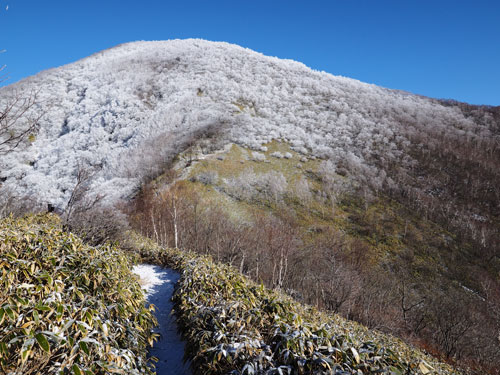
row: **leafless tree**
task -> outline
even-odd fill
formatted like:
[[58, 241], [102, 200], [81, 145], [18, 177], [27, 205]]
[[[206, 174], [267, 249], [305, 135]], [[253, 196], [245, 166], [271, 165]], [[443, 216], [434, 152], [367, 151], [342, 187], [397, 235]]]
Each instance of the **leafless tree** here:
[[[26, 95], [16, 92], [11, 92], [9, 96], [0, 102], [0, 157], [11, 152], [36, 133], [39, 120], [43, 116], [43, 112], [36, 109], [38, 102], [37, 92], [33, 91]], [[0, 216], [11, 214], [19, 215], [28, 211], [34, 211], [36, 204], [30, 197], [20, 197], [12, 191], [8, 191], [4, 188], [1, 193], [0, 200]], [[0, 66], [0, 83], [6, 81], [9, 77], [4, 73], [6, 65]]]
[[[21, 93], [15, 92], [6, 100], [2, 104], [0, 108], [0, 155], [4, 155], [13, 150], [31, 135], [35, 133], [40, 119], [44, 113], [40, 111], [32, 111], [37, 103], [37, 91], [32, 91], [27, 95], [22, 95]], [[8, 79], [7, 75], [3, 74], [6, 66], [4, 65], [0, 67], [0, 83]]]
[[120, 240], [123, 232], [128, 225], [125, 216], [122, 211], [117, 205], [113, 206], [108, 206], [103, 203], [105, 196], [101, 194], [94, 194], [91, 189], [92, 184], [98, 171], [94, 168], [80, 164], [75, 170], [76, 180], [69, 199], [61, 215], [66, 229], [76, 234], [89, 243], [95, 245], [101, 244], [108, 241]]
[[90, 195], [91, 184], [95, 175], [96, 171], [89, 167], [82, 164], [77, 166], [75, 172], [76, 176], [76, 180], [70, 196], [62, 215], [65, 224], [68, 225], [74, 220], [74, 217], [91, 210], [97, 206], [100, 201], [105, 197], [101, 195]]

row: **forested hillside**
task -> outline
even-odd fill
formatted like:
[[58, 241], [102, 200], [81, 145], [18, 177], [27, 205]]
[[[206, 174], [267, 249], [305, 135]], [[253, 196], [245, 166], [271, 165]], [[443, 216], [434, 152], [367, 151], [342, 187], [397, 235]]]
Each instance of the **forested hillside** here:
[[159, 42], [138, 42], [121, 45], [60, 68], [51, 69], [0, 90], [0, 146], [10, 141], [15, 147], [0, 150], [0, 214], [53, 210], [60, 214], [64, 228], [78, 233], [90, 244], [122, 239], [126, 229], [132, 228], [160, 244], [210, 255], [217, 261], [225, 262], [257, 282], [292, 295], [295, 299], [400, 337], [446, 361], [474, 368], [477, 373], [498, 374], [500, 335], [500, 109], [418, 96], [316, 71], [296, 62], [269, 57], [234, 45], [190, 39]]

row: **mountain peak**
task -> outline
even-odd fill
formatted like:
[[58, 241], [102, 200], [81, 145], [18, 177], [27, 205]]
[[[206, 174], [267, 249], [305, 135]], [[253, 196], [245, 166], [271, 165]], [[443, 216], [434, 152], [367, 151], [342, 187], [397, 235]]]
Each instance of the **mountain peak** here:
[[[477, 132], [478, 124], [463, 115], [458, 106], [444, 106], [434, 100], [396, 91], [389, 90], [350, 79], [312, 70], [297, 62], [270, 57], [232, 44], [195, 39], [161, 41], [142, 41], [123, 44], [97, 53], [71, 64], [49, 70], [2, 89], [2, 104], [15, 95], [27, 96], [36, 86], [38, 105], [32, 110], [45, 113], [39, 122], [39, 132], [31, 143], [2, 159], [0, 176], [4, 181], [4, 187], [32, 196], [36, 193], [40, 201], [61, 207], [68, 201], [76, 180], [77, 170], [83, 165], [95, 171], [97, 178], [93, 188], [109, 197], [111, 202], [131, 193], [139, 182], [140, 172], [133, 172], [126, 158], [133, 154], [142, 155], [144, 146], [162, 138], [168, 139], [168, 145], [180, 144], [204, 129], [217, 129], [221, 137], [229, 141], [255, 148], [274, 139], [287, 142], [298, 152], [349, 164], [351, 168], [361, 168], [365, 173], [378, 174], [373, 165], [374, 154], [408, 164], [412, 161], [402, 153], [408, 141], [407, 126], [416, 123], [431, 127], [436, 124], [451, 132]], [[489, 132], [488, 126], [481, 126], [482, 132]], [[141, 169], [148, 163], [143, 160]]]

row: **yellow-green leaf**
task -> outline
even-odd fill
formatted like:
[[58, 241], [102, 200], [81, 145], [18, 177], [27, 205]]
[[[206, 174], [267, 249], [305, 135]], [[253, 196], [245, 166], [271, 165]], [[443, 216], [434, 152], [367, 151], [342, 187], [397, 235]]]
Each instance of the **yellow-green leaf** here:
[[90, 352], [86, 343], [87, 342], [81, 341], [79, 343], [79, 347], [86, 353], [84, 354], [90, 355]]
[[27, 339], [23, 344], [23, 345], [21, 349], [21, 359], [23, 363], [27, 360], [30, 354], [34, 343], [34, 339]]
[[82, 375], [82, 373], [78, 365], [74, 364], [72, 368], [73, 371], [75, 375]]
[[48, 341], [45, 336], [41, 333], [39, 333], [35, 335], [35, 337], [38, 343], [43, 350], [48, 353], [49, 351], [50, 353], [50, 346]]
[[6, 344], [4, 343], [6, 342], [0, 341], [0, 353], [5, 354], [9, 353], [8, 352], [8, 349]]
[[13, 311], [10, 307], [6, 306], [8, 307], [5, 307], [5, 311], [9, 318], [13, 321], [15, 320], [15, 316]]
[[32, 321], [28, 321], [30, 322], [27, 322], [20, 327], [22, 329], [23, 329], [27, 328], [31, 325], [35, 323]]
[[37, 311], [35, 309], [33, 312], [33, 318], [36, 323], [39, 323], [40, 319], [40, 317]]

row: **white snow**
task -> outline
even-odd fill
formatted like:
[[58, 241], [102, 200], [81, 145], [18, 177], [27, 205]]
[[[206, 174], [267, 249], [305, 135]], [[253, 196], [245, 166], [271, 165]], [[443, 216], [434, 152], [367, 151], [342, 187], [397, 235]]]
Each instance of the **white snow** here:
[[142, 288], [146, 293], [146, 297], [150, 296], [156, 292], [163, 284], [171, 282], [167, 276], [166, 270], [160, 267], [148, 264], [141, 264], [133, 266], [132, 272], [138, 276], [139, 276], [140, 282]]
[[489, 133], [486, 127], [480, 128], [462, 114], [458, 107], [445, 107], [434, 100], [398, 91], [394, 91], [346, 78], [312, 70], [300, 63], [271, 57], [227, 43], [190, 39], [153, 42], [137, 42], [124, 44], [62, 67], [46, 71], [0, 90], [0, 105], [17, 93], [25, 95], [32, 90], [39, 90], [39, 111], [45, 111], [36, 140], [26, 149], [0, 158], [0, 179], [5, 180], [3, 186], [23, 195], [37, 196], [40, 202], [63, 207], [68, 200], [75, 183], [78, 165], [85, 164], [99, 171], [92, 186], [94, 194], [104, 194], [111, 203], [132, 193], [146, 171], [161, 160], [174, 142], [200, 128], [223, 124], [226, 140], [261, 150], [264, 143], [276, 139], [289, 142], [296, 151], [314, 156], [331, 158], [334, 162], [341, 161], [360, 175], [378, 175], [372, 164], [373, 153], [377, 153], [379, 160], [396, 159], [401, 167], [412, 162], [403, 152], [408, 144], [408, 132], [417, 123], [430, 129], [443, 129], [454, 134]]
[[139, 276], [142, 287], [146, 292], [147, 301], [155, 305], [156, 309], [154, 313], [160, 326], [154, 331], [160, 334], [160, 338], [149, 351], [149, 354], [158, 358], [155, 371], [159, 375], [187, 375], [191, 373], [189, 369], [189, 363], [183, 363], [185, 350], [184, 345], [178, 334], [174, 316], [172, 314], [173, 304], [171, 300], [174, 290], [175, 285], [179, 278], [179, 274], [171, 269], [148, 264], [141, 264], [134, 267], [132, 271]]

